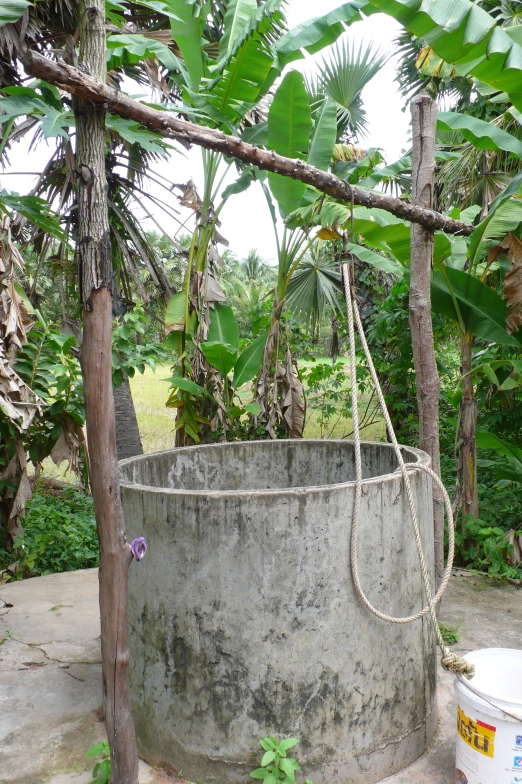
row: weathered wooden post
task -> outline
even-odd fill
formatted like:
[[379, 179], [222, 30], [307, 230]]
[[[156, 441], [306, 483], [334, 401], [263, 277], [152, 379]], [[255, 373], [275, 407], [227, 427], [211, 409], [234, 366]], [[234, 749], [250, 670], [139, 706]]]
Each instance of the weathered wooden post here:
[[[416, 377], [420, 432], [419, 447], [431, 456], [433, 470], [440, 476], [439, 409], [440, 384], [435, 357], [431, 309], [430, 280], [433, 255], [434, 236], [432, 231], [416, 223], [411, 223], [411, 275], [409, 304], [414, 366]], [[435, 139], [437, 115], [437, 103], [426, 94], [420, 94], [411, 101], [412, 129], [412, 203], [426, 209], [432, 209], [435, 162]], [[437, 580], [441, 579], [444, 568], [444, 504], [438, 488], [433, 487], [434, 512], [435, 570]]]
[[[78, 222], [78, 248], [80, 295], [84, 306], [84, 336], [81, 361], [82, 366], [92, 491], [100, 546], [100, 595], [102, 660], [105, 719], [112, 761], [111, 784], [138, 784], [138, 762], [134, 728], [131, 714], [128, 679], [129, 656], [127, 614], [128, 570], [133, 554], [127, 542], [120, 499], [112, 379], [112, 266], [107, 204], [107, 186], [105, 170], [105, 107], [75, 97], [74, 105], [77, 133], [76, 155]], [[106, 77], [105, 0], [80, 0], [80, 69], [103, 83]]]

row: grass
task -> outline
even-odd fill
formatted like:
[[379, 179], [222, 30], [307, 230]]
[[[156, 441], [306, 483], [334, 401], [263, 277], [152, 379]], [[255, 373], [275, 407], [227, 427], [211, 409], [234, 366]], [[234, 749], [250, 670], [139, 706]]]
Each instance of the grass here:
[[453, 645], [457, 644], [460, 640], [461, 635], [460, 634], [457, 626], [442, 622], [439, 622], [439, 626], [441, 633], [443, 639], [446, 645]]
[[166, 380], [173, 374], [169, 367], [158, 365], [154, 373], [148, 366], [143, 374], [138, 373], [130, 380], [130, 384], [143, 446], [144, 452], [148, 453], [173, 448], [175, 439], [175, 409], [166, 409], [166, 404], [169, 394], [169, 385]]
[[[174, 442], [175, 410], [164, 407], [169, 394], [169, 385], [165, 380], [172, 375], [169, 366], [157, 366], [156, 371], [146, 368], [144, 374], [136, 374], [130, 381], [144, 452], [148, 453], [173, 448]], [[307, 438], [320, 438], [324, 437], [337, 438], [348, 437], [352, 430], [352, 419], [341, 416], [333, 419], [326, 429], [321, 424], [319, 412], [309, 410], [303, 436]], [[381, 416], [379, 421], [363, 430], [362, 437], [366, 440], [385, 440], [385, 428]], [[315, 362], [306, 360], [299, 360], [299, 367], [303, 369], [313, 366]], [[248, 401], [249, 389], [240, 389], [240, 396], [244, 403]], [[363, 411], [368, 401], [368, 395], [362, 395], [360, 406]], [[349, 371], [346, 365], [347, 378], [344, 390], [349, 395]], [[327, 362], [332, 361], [326, 358], [319, 358], [316, 362]]]

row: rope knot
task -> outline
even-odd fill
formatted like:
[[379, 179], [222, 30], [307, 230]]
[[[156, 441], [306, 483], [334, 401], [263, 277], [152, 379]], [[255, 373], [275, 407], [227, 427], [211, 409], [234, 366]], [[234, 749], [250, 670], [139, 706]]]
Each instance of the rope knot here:
[[472, 663], [452, 652], [446, 650], [443, 654], [441, 661], [442, 667], [447, 670], [452, 672], [456, 675], [464, 675], [469, 680], [473, 678], [475, 674], [475, 667]]

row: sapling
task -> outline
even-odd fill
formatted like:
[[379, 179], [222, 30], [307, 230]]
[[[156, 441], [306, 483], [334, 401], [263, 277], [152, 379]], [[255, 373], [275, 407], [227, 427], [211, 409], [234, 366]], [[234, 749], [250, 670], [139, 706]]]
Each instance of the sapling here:
[[100, 761], [95, 763], [92, 774], [93, 778], [91, 784], [109, 784], [111, 773], [111, 765], [109, 745], [107, 740], [97, 743], [90, 747], [86, 754], [86, 758], [93, 758], [101, 756], [102, 758]]
[[[295, 738], [290, 738], [282, 739], [279, 743], [271, 736], [260, 739], [260, 744], [265, 752], [261, 760], [261, 767], [256, 769], [249, 774], [252, 778], [264, 780], [264, 784], [277, 784], [282, 781], [282, 784], [295, 784], [295, 773], [301, 769], [296, 760], [287, 756], [286, 752], [291, 748], [298, 744], [299, 740]], [[311, 779], [306, 779], [305, 784], [312, 784]]]

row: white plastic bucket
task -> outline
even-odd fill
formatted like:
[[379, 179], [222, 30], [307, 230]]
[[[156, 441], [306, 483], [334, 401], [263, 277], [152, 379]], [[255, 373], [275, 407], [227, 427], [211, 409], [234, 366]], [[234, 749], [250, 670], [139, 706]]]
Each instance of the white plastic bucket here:
[[469, 681], [462, 676], [456, 679], [455, 684], [458, 702], [456, 766], [455, 783], [460, 784], [522, 784], [522, 651], [506, 649], [485, 649], [468, 654], [465, 658], [475, 665], [475, 677]]

